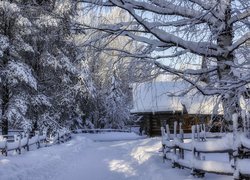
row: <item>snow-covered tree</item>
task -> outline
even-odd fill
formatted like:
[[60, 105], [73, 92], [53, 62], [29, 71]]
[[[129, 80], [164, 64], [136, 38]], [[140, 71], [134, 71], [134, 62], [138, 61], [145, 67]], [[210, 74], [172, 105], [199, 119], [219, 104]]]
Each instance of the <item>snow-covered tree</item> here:
[[132, 0], [81, 0], [84, 4], [83, 6], [106, 12], [111, 8], [119, 8], [124, 10], [130, 15], [131, 19], [114, 23], [105, 23], [94, 27], [90, 25], [83, 24], [86, 29], [98, 30], [104, 32], [105, 37], [110, 36], [114, 37], [121, 36], [125, 36], [146, 46], [142, 52], [137, 53], [118, 48], [112, 48], [125, 56], [140, 58], [155, 67], [159, 67], [165, 73], [173, 74], [189, 82], [200, 91], [203, 95], [219, 95], [223, 103], [225, 119], [232, 120], [232, 114], [236, 112], [239, 113], [241, 108], [239, 101], [242, 93], [246, 92], [246, 86], [250, 82], [249, 65], [249, 54], [250, 48], [247, 44], [250, 38], [249, 28], [250, 8], [250, 2], [243, 0], [213, 0], [209, 1], [201, 0]]
[[22, 1], [11, 1], [5, 0], [0, 2], [0, 12], [1, 16], [0, 21], [0, 80], [1, 86], [0, 90], [1, 98], [1, 123], [3, 134], [7, 134], [9, 128], [20, 128], [33, 131], [45, 128], [49, 129], [53, 131], [63, 126], [69, 127], [72, 123], [72, 120], [78, 117], [83, 113], [78, 109], [82, 104], [82, 100], [87, 90], [87, 83], [83, 83], [86, 77], [82, 71], [81, 63], [84, 59], [82, 49], [77, 47], [72, 37], [74, 30], [74, 3], [70, 1]]
[[123, 128], [128, 122], [130, 113], [129, 109], [128, 98], [122, 91], [122, 83], [118, 78], [114, 72], [114, 75], [110, 78], [111, 82], [110, 91], [106, 92], [107, 94], [105, 98], [105, 110], [106, 112], [104, 117], [102, 117], [104, 122], [104, 127], [109, 128]]
[[29, 63], [28, 64], [29, 60], [32, 60], [32, 55], [34, 54], [34, 50], [27, 40], [26, 37], [30, 35], [32, 31], [32, 26], [30, 21], [25, 15], [23, 8], [20, 4], [5, 0], [0, 2], [0, 12], [1, 16], [0, 21], [0, 38], [1, 40], [0, 61], [1, 95], [1, 123], [3, 134], [7, 134], [9, 125], [13, 127], [20, 127], [25, 128], [29, 127], [29, 119], [25, 115], [27, 111], [30, 98], [37, 90], [37, 81], [35, 77], [32, 69]]
[[[86, 66], [91, 77], [87, 79], [91, 79], [95, 90], [93, 95], [88, 100], [87, 106], [84, 107], [85, 117], [85, 124], [90, 127], [94, 126], [100, 128], [107, 127], [120, 128], [127, 124], [130, 116], [129, 107], [131, 107], [132, 99], [130, 84], [134, 82], [139, 81], [151, 73], [151, 71], [144, 71], [140, 70], [135, 73], [134, 64], [134, 58], [120, 56], [120, 54], [111, 50], [115, 47], [119, 47], [126, 50], [133, 49], [134, 52], [139, 51], [142, 47], [125, 37], [120, 37], [114, 38], [106, 37], [103, 33], [98, 31], [94, 32], [87, 30], [85, 32], [86, 36], [79, 35], [77, 42], [85, 49], [84, 54], [86, 61]], [[117, 22], [121, 18], [125, 20], [129, 18], [123, 10], [115, 9], [108, 13], [103, 17], [98, 16], [95, 12], [91, 13], [89, 16], [83, 15], [78, 19], [78, 23], [90, 23], [94, 26], [97, 26], [105, 22]], [[113, 88], [114, 84], [114, 78], [119, 85], [115, 88]], [[146, 63], [141, 62], [141, 67], [146, 67]], [[107, 51], [102, 51], [105, 47]], [[110, 89], [116, 90], [114, 92]], [[92, 124], [92, 126], [88, 125]]]
[[73, 13], [74, 4], [70, 1], [56, 1], [52, 2], [45, 2], [44, 6], [41, 6], [41, 11], [36, 14], [37, 19], [33, 22], [37, 29], [36, 33], [33, 37], [33, 46], [36, 47], [36, 62], [33, 64], [35, 68], [35, 72], [39, 81], [38, 92], [38, 97], [44, 97], [38, 104], [36, 102], [30, 112], [33, 122], [33, 129], [40, 128], [48, 128], [52, 131], [62, 127], [69, 127], [74, 125], [74, 120], [79, 119], [82, 113], [79, 109], [82, 103], [82, 100], [87, 90], [86, 78], [82, 69], [81, 64], [84, 59], [83, 57], [84, 53], [81, 49], [76, 46], [73, 36], [74, 34], [74, 11]]

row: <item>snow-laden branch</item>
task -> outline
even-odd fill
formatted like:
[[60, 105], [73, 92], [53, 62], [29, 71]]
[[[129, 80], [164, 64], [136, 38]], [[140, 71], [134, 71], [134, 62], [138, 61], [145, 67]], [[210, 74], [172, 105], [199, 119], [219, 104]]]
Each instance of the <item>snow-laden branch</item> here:
[[238, 48], [239, 46], [243, 44], [247, 41], [250, 40], [250, 32], [249, 32], [247, 33], [246, 33], [239, 39], [228, 48], [229, 50], [229, 52], [231, 52]]
[[186, 81], [192, 85], [194, 87], [201, 93], [204, 95], [216, 95], [214, 94], [220, 95], [221, 93], [221, 91], [208, 91], [203, 87], [197, 84], [197, 81], [193, 81], [193, 80], [188, 78], [185, 74], [177, 72], [176, 70], [165, 65], [157, 61], [154, 61], [154, 64], [158, 67], [164, 70], [165, 71], [177, 76]]
[[178, 56], [183, 55], [189, 52], [190, 51], [185, 50], [179, 51], [173, 54], [169, 55], [161, 55], [153, 56], [149, 55], [148, 51], [149, 52], [151, 52], [151, 48], [147, 49], [147, 53], [141, 52], [143, 53], [131, 53], [125, 50], [121, 49], [113, 48], [109, 48], [101, 49], [95, 46], [93, 47], [96, 48], [101, 51], [102, 50], [113, 52], [114, 51], [119, 52], [119, 56], [124, 57], [128, 57], [136, 59], [146, 59], [157, 60], [171, 58], [180, 57]]
[[[91, 3], [100, 6], [111, 6], [118, 7], [125, 10], [136, 20], [131, 23], [135, 24], [136, 23], [142, 26], [146, 30], [138, 30], [138, 25], [136, 29], [131, 29], [131, 25], [128, 29], [128, 22], [122, 22], [118, 24], [101, 26], [99, 28], [100, 30], [105, 31], [112, 34], [116, 34], [122, 32], [121, 34], [129, 37], [139, 42], [143, 42], [148, 44], [154, 47], [159, 47], [158, 43], [161, 44], [161, 47], [179, 47], [188, 50], [192, 53], [204, 56], [218, 58], [216, 57], [222, 56], [229, 53], [228, 49], [222, 49], [212, 42], [199, 42], [186, 40], [183, 38], [174, 34], [168, 32], [164, 29], [162, 27], [172, 26], [177, 27], [183, 27], [187, 25], [205, 23], [210, 26], [214, 27], [218, 29], [224, 27], [222, 22], [217, 18], [218, 14], [214, 15], [215, 11], [214, 8], [218, 6], [218, 2], [214, 1], [208, 3], [203, 0], [193, 0], [189, 2], [196, 4], [203, 7], [208, 10], [199, 11], [197, 8], [188, 9], [182, 5], [177, 5], [170, 1], [152, 0], [148, 2], [132, 0], [93, 0], [82, 0], [78, 2]], [[181, 16], [185, 18], [178, 20], [175, 19], [165, 22], [150, 21], [142, 17], [137, 10], [143, 10], [144, 12], [156, 14], [166, 15]], [[155, 37], [153, 41], [151, 41], [149, 36], [145, 35], [145, 33], [151, 34]], [[231, 50], [238, 47], [236, 42], [235, 47], [231, 47]], [[144, 32], [141, 34], [135, 33], [137, 32]], [[135, 32], [134, 34], [128, 32]], [[156, 42], [156, 45], [152, 44]]]
[[169, 26], [180, 27], [190, 25], [205, 23], [200, 21], [201, 20], [193, 19], [181, 19], [179, 20], [166, 22], [162, 23], [164, 22], [159, 22], [155, 21], [151, 23], [153, 27], [165, 27]]
[[138, 42], [142, 42], [152, 46], [156, 48], [157, 47], [169, 47], [173, 46], [169, 43], [165, 43], [161, 41], [153, 39], [148, 38], [143, 36], [140, 36], [130, 32], [127, 32], [125, 29], [121, 34], [129, 37]]
[[[165, 64], [160, 62], [157, 60], [157, 56], [155, 57], [156, 58], [141, 54], [136, 54], [128, 52], [128, 51], [116, 49], [109, 49], [107, 50], [113, 51], [117, 51], [121, 53], [120, 55], [126, 57], [138, 58], [141, 59], [140, 62], [144, 62], [152, 64], [161, 69], [165, 72], [173, 74], [179, 77], [193, 85], [198, 90], [204, 95], [215, 95], [215, 94], [219, 95], [230, 90], [237, 89], [242, 87], [250, 83], [250, 76], [247, 75], [238, 79], [238, 80], [220, 80], [216, 81], [218, 85], [215, 88], [214, 83], [216, 82], [211, 82], [211, 84], [204, 85], [199, 85], [198, 81], [200, 76], [206, 74], [216, 73], [218, 67], [214, 66], [209, 68], [196, 69], [191, 69], [179, 70], [175, 68], [171, 68], [171, 67]], [[177, 56], [181, 54], [185, 53], [185, 51], [181, 51], [181, 52], [174, 54]], [[167, 55], [166, 58], [168, 58]], [[198, 78], [193, 78], [196, 77]], [[219, 85], [221, 84], [222, 86]]]
[[[188, 75], [192, 75], [192, 71], [193, 72], [198, 74], [199, 73], [205, 72], [203, 73], [209, 72], [207, 73], [211, 72], [216, 71], [216, 68], [212, 69], [202, 70], [202, 69], [197, 71], [193, 70], [180, 71], [176, 71], [176, 69], [171, 68], [168, 66], [161, 63], [157, 61], [154, 61], [154, 64], [165, 71], [175, 75], [188, 82], [193, 86], [200, 92], [204, 95], [220, 95], [224, 93], [229, 91], [233, 91], [236, 89], [238, 89], [250, 83], [250, 78], [248, 77], [243, 78], [235, 81], [218, 81], [218, 83], [219, 86], [215, 87], [214, 84], [212, 86], [208, 85], [206, 86], [202, 85], [202, 86], [197, 83], [197, 80], [194, 80], [194, 78], [188, 78], [187, 74]], [[219, 85], [220, 84], [222, 84], [222, 86]]]
[[112, 6], [117, 6], [126, 9], [125, 7], [128, 6], [136, 10], [139, 10], [160, 15], [168, 15], [179, 16], [198, 20], [206, 22], [210, 24], [214, 24], [218, 21], [217, 20], [214, 16], [208, 13], [203, 14], [205, 13], [199, 11], [195, 9], [191, 9], [187, 7], [181, 6], [176, 5], [169, 1], [170, 2], [161, 1], [156, 5], [156, 1], [155, 4], [147, 3], [139, 1], [131, 0], [110, 0], [106, 1], [100, 0], [81, 0], [77, 2], [81, 2], [93, 4], [101, 6], [105, 6], [109, 7]]
[[208, 1], [206, 0], [190, 0], [190, 2], [194, 2], [193, 3], [198, 5], [204, 9], [204, 10], [208, 10], [212, 8], [217, 2], [213, 0]]
[[162, 30], [157, 29], [156, 31], [151, 28], [151, 32], [155, 32], [154, 36], [155, 35], [158, 39], [154, 39], [142, 35], [138, 35], [134, 33], [130, 30], [118, 28], [117, 26], [111, 26], [113, 25], [108, 26], [106, 25], [105, 27], [97, 28], [92, 27], [94, 28], [92, 29], [99, 29], [99, 30], [113, 34], [118, 34], [120, 35], [129, 37], [135, 41], [144, 43], [150, 46], [151, 46], [152, 51], [156, 50], [156, 48], [162, 48], [179, 47], [184, 49], [188, 51], [189, 52], [201, 55], [208, 57], [216, 57], [222, 54], [224, 52], [222, 51], [217, 51], [216, 46], [213, 44], [206, 42], [200, 42], [186, 41], [181, 38], [178, 37], [168, 33]]
[[239, 13], [233, 16], [229, 21], [230, 24], [232, 24], [239, 21], [244, 19], [250, 17], [250, 6], [247, 10], [241, 13]]
[[112, 3], [108, 1], [98, 0], [77, 0], [77, 3], [81, 3], [82, 2], [96, 5], [100, 6], [113, 7], [114, 7], [114, 3], [113, 5]]
[[213, 67], [204, 69], [198, 69], [196, 70], [192, 69], [178, 70], [174, 68], [168, 67], [170, 66], [165, 65], [158, 61], [159, 59], [168, 58], [172, 58], [177, 57], [184, 54], [188, 52], [187, 50], [176, 52], [175, 54], [169, 55], [158, 55], [153, 57], [146, 54], [138, 54], [132, 53], [128, 51], [115, 48], [105, 48], [105, 51], [115, 51], [120, 53], [119, 56], [124, 57], [130, 57], [136, 59], [142, 59], [139, 61], [143, 61], [155, 64], [160, 67], [164, 67], [164, 70], [168, 70], [170, 72], [174, 72], [174, 71], [179, 74], [187, 75], [198, 76], [216, 71], [217, 69], [217, 67]]
[[149, 22], [148, 22], [138, 15], [137, 15], [135, 11], [131, 6], [127, 5], [122, 5], [118, 4], [117, 6], [118, 6], [127, 10], [137, 21], [139, 23], [150, 33], [152, 34], [160, 41], [168, 44], [171, 43], [175, 46], [181, 47], [181, 48], [190, 50], [190, 52], [197, 54], [211, 57], [215, 57], [219, 55], [220, 52], [217, 50], [217, 46], [214, 44], [205, 42], [201, 42], [185, 41], [184, 39], [169, 33], [163, 30], [156, 28]]
[[[103, 6], [110, 7], [117, 7], [128, 13], [132, 21], [128, 22], [121, 22], [117, 24], [100, 25], [96, 28], [112, 36], [116, 36], [120, 35], [128, 37], [141, 45], [143, 43], [144, 52], [136, 52], [130, 53], [119, 47], [104, 50], [115, 51], [120, 51], [119, 57], [129, 57], [135, 59], [140, 59], [153, 68], [158, 68], [160, 72], [164, 72], [173, 74], [187, 81], [199, 90], [202, 94], [207, 95], [219, 94], [224, 95], [228, 93], [233, 94], [244, 86], [250, 82], [249, 73], [242, 71], [244, 65], [240, 64], [237, 68], [234, 63], [238, 55], [245, 58], [249, 52], [245, 49], [241, 52], [233, 53], [243, 44], [250, 39], [250, 32], [243, 35], [237, 32], [246, 32], [247, 27], [249, 27], [248, 18], [250, 15], [248, 3], [244, 8], [240, 5], [240, 0], [235, 2], [228, 0], [184, 0], [111, 0], [81, 0], [78, 2], [83, 2], [96, 5], [99, 7]], [[181, 57], [188, 57], [190, 53], [201, 56], [215, 62], [197, 70], [191, 69], [182, 70], [177, 67], [173, 68], [163, 63], [159, 60]], [[169, 48], [175, 48], [179, 51], [168, 55], [163, 55], [157, 52], [165, 52]], [[207, 85], [198, 86], [205, 79], [204, 76], [208, 77]], [[245, 23], [243, 28], [241, 23], [233, 24], [239, 21]], [[239, 69], [241, 70], [238, 74], [232, 72]], [[234, 112], [229, 107], [228, 113]], [[248, 76], [244, 80], [242, 77]], [[241, 61], [248, 61], [244, 59]]]
[[[92, 27], [88, 25], [82, 25], [85, 26], [89, 29], [97, 30], [105, 32], [110, 34], [104, 35], [102, 35], [102, 38], [106, 38], [107, 37], [111, 34], [115, 35], [116, 34], [117, 34], [129, 37], [134, 40], [144, 43], [155, 48], [158, 47], [169, 47], [173, 46], [168, 43], [164, 43], [156, 39], [147, 38], [146, 36], [144, 36], [137, 35], [132, 31], [139, 32], [147, 33], [139, 30], [126, 29], [124, 28], [122, 23], [120, 23], [116, 25], [115, 24], [107, 25], [100, 25], [100, 27]], [[93, 39], [88, 40], [90, 41], [85, 41], [84, 43], [85, 45], [96, 41], [100, 39], [100, 36]], [[126, 22], [125, 25], [128, 25]]]

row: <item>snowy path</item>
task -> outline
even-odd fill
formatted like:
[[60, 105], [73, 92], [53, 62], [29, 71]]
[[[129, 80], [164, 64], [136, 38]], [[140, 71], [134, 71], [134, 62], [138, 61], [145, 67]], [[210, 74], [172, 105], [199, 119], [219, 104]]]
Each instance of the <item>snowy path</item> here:
[[[25, 152], [21, 155], [12, 155], [8, 157], [0, 156], [0, 179], [3, 180], [65, 180], [124, 180], [122, 179], [131, 180], [168, 180], [198, 179], [192, 177], [189, 170], [172, 169], [170, 162], [162, 163], [161, 155], [158, 151], [161, 145], [159, 139], [154, 138], [129, 141], [98, 142], [94, 142], [80, 135], [77, 135], [70, 141], [66, 143], [46, 148], [42, 148], [35, 151]], [[218, 179], [216, 180], [233, 179], [230, 177], [207, 174], [205, 179]]]

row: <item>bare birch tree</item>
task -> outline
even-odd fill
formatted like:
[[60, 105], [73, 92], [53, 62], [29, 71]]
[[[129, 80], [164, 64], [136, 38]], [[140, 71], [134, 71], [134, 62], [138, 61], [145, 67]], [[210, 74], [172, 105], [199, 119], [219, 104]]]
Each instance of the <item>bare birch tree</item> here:
[[200, 91], [203, 95], [216, 95], [220, 96], [223, 103], [224, 113], [226, 119], [231, 120], [232, 114], [241, 110], [239, 100], [246, 91], [246, 85], [250, 82], [249, 59], [249, 55], [250, 47], [246, 45], [250, 37], [250, 2], [246, 0], [212, 0], [208, 1], [204, 0], [80, 0], [79, 3], [83, 9], [93, 8], [100, 11], [103, 10], [107, 13], [109, 8], [120, 8], [126, 11], [132, 17], [130, 21], [122, 21], [110, 24], [106, 23], [93, 27], [86, 24], [82, 24], [85, 29], [90, 29], [99, 30], [105, 32], [105, 36], [125, 36], [146, 46], [141, 53], [133, 53], [129, 50], [125, 50], [117, 48], [112, 49], [119, 51], [122, 55], [139, 58], [160, 68], [163, 72], [173, 74], [189, 82]]

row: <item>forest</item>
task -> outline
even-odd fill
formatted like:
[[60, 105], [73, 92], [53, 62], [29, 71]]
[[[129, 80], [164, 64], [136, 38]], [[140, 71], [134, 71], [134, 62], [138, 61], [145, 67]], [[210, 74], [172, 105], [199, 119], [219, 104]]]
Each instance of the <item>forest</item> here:
[[[132, 103], [132, 84], [149, 81], [161, 76], [170, 76], [173, 81], [181, 79], [188, 82], [202, 94], [207, 96], [216, 95], [223, 105], [225, 121], [232, 121], [232, 114], [236, 113], [242, 116], [249, 116], [246, 106], [249, 95], [249, 86], [250, 76], [249, 72], [250, 2], [246, 0], [175, 0], [76, 0], [2, 0], [0, 4], [0, 96], [1, 111], [0, 115], [2, 133], [7, 134], [9, 129], [21, 129], [28, 131], [42, 130], [55, 131], [64, 127], [71, 129], [80, 128], [122, 128], [133, 120], [130, 114]], [[192, 90], [186, 89], [184, 93]]]
[[[130, 119], [129, 109], [131, 105], [130, 98], [130, 88], [131, 70], [130, 66], [134, 66], [130, 58], [119, 57], [116, 55], [111, 55], [102, 51], [103, 47], [128, 46], [133, 46], [133, 44], [127, 40], [122, 38], [112, 42], [100, 39], [94, 45], [87, 42], [92, 40], [91, 31], [84, 30], [81, 26], [82, 21], [86, 21], [98, 24], [103, 20], [92, 21], [92, 17], [83, 15], [77, 8], [77, 2], [69, 1], [29, 1], [23, 0], [11, 1], [5, 0], [0, 2], [0, 65], [0, 81], [1, 125], [3, 134], [7, 134], [9, 129], [19, 129], [32, 132], [45, 129], [51, 132], [66, 127], [72, 129], [77, 128], [122, 128]], [[114, 11], [105, 18], [114, 21], [119, 16], [119, 12]], [[99, 38], [100, 34], [95, 34], [95, 38]]]

